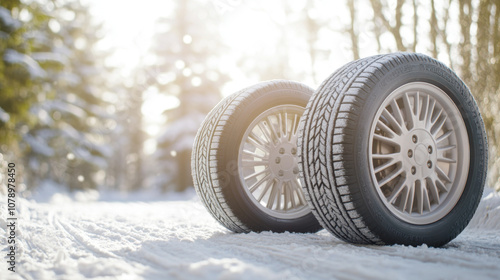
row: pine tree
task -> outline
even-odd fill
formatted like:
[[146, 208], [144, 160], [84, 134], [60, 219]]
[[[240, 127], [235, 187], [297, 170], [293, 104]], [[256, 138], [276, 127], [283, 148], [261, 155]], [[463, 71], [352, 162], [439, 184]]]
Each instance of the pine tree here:
[[0, 122], [0, 141], [2, 145], [0, 148], [0, 152], [5, 153], [18, 151], [17, 142], [20, 136], [19, 129], [27, 130], [30, 121], [28, 108], [36, 99], [36, 93], [41, 90], [41, 80], [45, 77], [45, 72], [41, 66], [32, 58], [31, 52], [33, 40], [28, 37], [29, 29], [36, 28], [42, 18], [48, 17], [39, 9], [32, 9], [32, 21], [26, 22], [20, 20], [20, 13], [26, 6], [19, 1], [2, 1], [0, 5]]
[[110, 154], [104, 143], [108, 135], [105, 124], [109, 117], [105, 110], [106, 104], [100, 96], [105, 88], [103, 77], [106, 69], [97, 63], [100, 60], [92, 48], [99, 39], [96, 35], [97, 26], [93, 23], [87, 8], [78, 1], [60, 2], [55, 1], [50, 12], [52, 18], [36, 30], [34, 36], [45, 38], [33, 45], [33, 56], [38, 63], [47, 69], [47, 81], [45, 94], [40, 97], [40, 102], [31, 106], [30, 111], [37, 116], [39, 121], [23, 138], [26, 152], [26, 164], [32, 171], [31, 184], [36, 185], [40, 179], [50, 179], [66, 186], [71, 189], [97, 188], [96, 173], [107, 165], [105, 158]]

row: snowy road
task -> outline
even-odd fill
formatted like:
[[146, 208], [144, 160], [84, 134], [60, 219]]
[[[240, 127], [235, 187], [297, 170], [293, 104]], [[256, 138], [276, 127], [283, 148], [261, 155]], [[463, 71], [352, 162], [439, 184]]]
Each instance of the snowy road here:
[[[338, 240], [324, 230], [316, 234], [265, 233], [233, 234], [216, 223], [196, 198], [185, 201], [133, 202], [81, 202], [64, 200], [48, 203], [39, 203], [23, 200], [20, 206], [19, 230], [16, 237], [19, 244], [17, 273], [9, 273], [3, 260], [0, 266], [0, 279], [202, 279], [423, 279], [500, 279], [500, 197], [492, 192], [483, 202], [479, 211], [484, 218], [473, 220], [473, 224], [456, 239], [443, 248], [395, 246], [360, 246], [348, 244]], [[0, 196], [1, 200], [0, 228], [2, 256], [6, 254], [5, 230], [6, 226], [4, 196]]]

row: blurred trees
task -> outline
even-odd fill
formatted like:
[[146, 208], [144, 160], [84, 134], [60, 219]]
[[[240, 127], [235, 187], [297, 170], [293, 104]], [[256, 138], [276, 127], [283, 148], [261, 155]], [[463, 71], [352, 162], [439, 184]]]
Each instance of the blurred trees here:
[[93, 46], [99, 39], [95, 32], [97, 28], [86, 7], [81, 5], [79, 1], [60, 1], [54, 0], [41, 2], [35, 1], [8, 1], [0, 7], [4, 24], [10, 20], [10, 29], [1, 35], [8, 36], [8, 40], [2, 42], [0, 52], [4, 69], [0, 72], [7, 79], [0, 81], [1, 93], [0, 106], [9, 116], [6, 122], [1, 122], [3, 138], [19, 140], [7, 142], [1, 148], [1, 154], [7, 154], [17, 162], [23, 161], [25, 171], [22, 177], [29, 187], [39, 185], [42, 180], [50, 180], [73, 189], [97, 188], [96, 176], [106, 165], [107, 152], [104, 126], [104, 122], [110, 118], [106, 112], [106, 105], [101, 97], [101, 92], [105, 87], [102, 76], [106, 71], [99, 63], [99, 57], [93, 52]]
[[[278, 1], [235, 1], [171, 0], [174, 8], [158, 21], [150, 53], [145, 56], [130, 77], [119, 76], [115, 71], [104, 66], [106, 54], [97, 52], [100, 26], [96, 24], [87, 7], [78, 0], [3, 0], [0, 4], [0, 163], [7, 158], [19, 159], [25, 170], [23, 177], [29, 187], [36, 187], [44, 180], [54, 181], [70, 189], [95, 188], [103, 185], [122, 190], [133, 190], [154, 185], [165, 191], [184, 189], [191, 185], [190, 154], [195, 134], [205, 116], [221, 98], [221, 92], [231, 80], [259, 81], [280, 78], [297, 80], [315, 87], [336, 68], [350, 60], [380, 53], [407, 51], [426, 53], [444, 62], [457, 72], [470, 88], [479, 104], [487, 129], [490, 146], [490, 185], [499, 187], [500, 157], [500, 120], [495, 118], [500, 102], [500, 0], [473, 1], [469, 0], [346, 0], [336, 3], [316, 0]], [[143, 105], [146, 96], [151, 92], [171, 97], [173, 104], [164, 104], [166, 121], [156, 139], [156, 150], [150, 155], [144, 154], [144, 143], [151, 140], [146, 132]]]
[[154, 75], [154, 82], [149, 86], [155, 88], [159, 92], [174, 96], [178, 99], [179, 105], [165, 111], [167, 123], [157, 140], [157, 149], [153, 158], [156, 163], [154, 184], [160, 185], [163, 190], [172, 190], [181, 191], [193, 185], [190, 168], [192, 147], [196, 133], [206, 115], [217, 103], [221, 98], [220, 90], [228, 78], [219, 69], [218, 61], [224, 49], [218, 34], [218, 17], [210, 3], [195, 0], [177, 1], [170, 17], [161, 19], [158, 23], [158, 31], [154, 39], [152, 50], [154, 61], [148, 68], [150, 74]]
[[[20, 1], [4, 1], [0, 7], [0, 90], [1, 94], [0, 103], [0, 143], [2, 143], [1, 150], [4, 153], [8, 151], [14, 152], [11, 145], [14, 145], [16, 140], [20, 140], [18, 131], [21, 125], [28, 122], [29, 118], [29, 114], [28, 110], [30, 106], [36, 99], [36, 93], [40, 86], [39, 81], [43, 78], [45, 73], [42, 68], [38, 65], [30, 55], [31, 49], [31, 41], [27, 40], [28, 34], [27, 24], [23, 23], [19, 18], [20, 8], [21, 4]], [[46, 17], [48, 16], [41, 11], [34, 13], [35, 19]], [[36, 25], [36, 20], [31, 24]]]

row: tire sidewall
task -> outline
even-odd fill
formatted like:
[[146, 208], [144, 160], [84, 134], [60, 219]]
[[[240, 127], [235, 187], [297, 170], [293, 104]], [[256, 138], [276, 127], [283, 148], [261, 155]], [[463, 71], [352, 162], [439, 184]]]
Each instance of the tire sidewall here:
[[[484, 140], [484, 127], [474, 101], [469, 91], [463, 82], [444, 65], [426, 61], [415, 61], [396, 64], [393, 68], [384, 73], [376, 73], [371, 79], [377, 81], [365, 102], [358, 121], [358, 125], [356, 129], [354, 166], [357, 174], [359, 190], [359, 198], [354, 200], [367, 206], [359, 208], [368, 212], [363, 214], [366, 225], [386, 243], [425, 244], [439, 246], [454, 238], [467, 225], [476, 209], [482, 194], [485, 177], [486, 144]], [[378, 109], [390, 93], [400, 86], [412, 82], [427, 82], [440, 88], [452, 99], [459, 110], [465, 123], [469, 139], [470, 149], [470, 165], [465, 188], [459, 200], [453, 209], [444, 217], [438, 221], [427, 225], [417, 225], [404, 222], [391, 213], [379, 196], [371, 175], [369, 159], [369, 141], [372, 122]]]

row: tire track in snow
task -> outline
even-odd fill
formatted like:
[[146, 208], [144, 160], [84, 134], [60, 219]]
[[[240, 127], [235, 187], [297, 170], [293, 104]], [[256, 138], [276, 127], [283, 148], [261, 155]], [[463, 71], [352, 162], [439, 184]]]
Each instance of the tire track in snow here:
[[54, 205], [32, 203], [30, 207], [31, 219], [24, 219], [23, 237], [31, 247], [26, 246], [22, 275], [28, 279], [119, 278], [123, 275], [129, 275], [131, 279], [182, 279], [217, 278], [242, 279], [400, 279], [453, 278], [496, 279], [500, 272], [500, 237], [498, 233], [481, 230], [467, 230], [445, 248], [437, 248], [398, 246], [366, 246], [352, 245], [341, 241], [324, 231], [314, 234], [264, 233], [233, 234], [219, 225], [199, 203], [186, 201], [181, 202], [129, 203], [105, 203], [101, 202]]
[[52, 224], [57, 228], [61, 230], [69, 239], [73, 240], [74, 243], [78, 244], [85, 249], [93, 254], [103, 256], [114, 258], [119, 258], [113, 253], [105, 250], [95, 245], [90, 238], [86, 235], [84, 231], [79, 230], [74, 227], [68, 222], [63, 219], [65, 218], [60, 218], [55, 214], [51, 215], [52, 219]]

